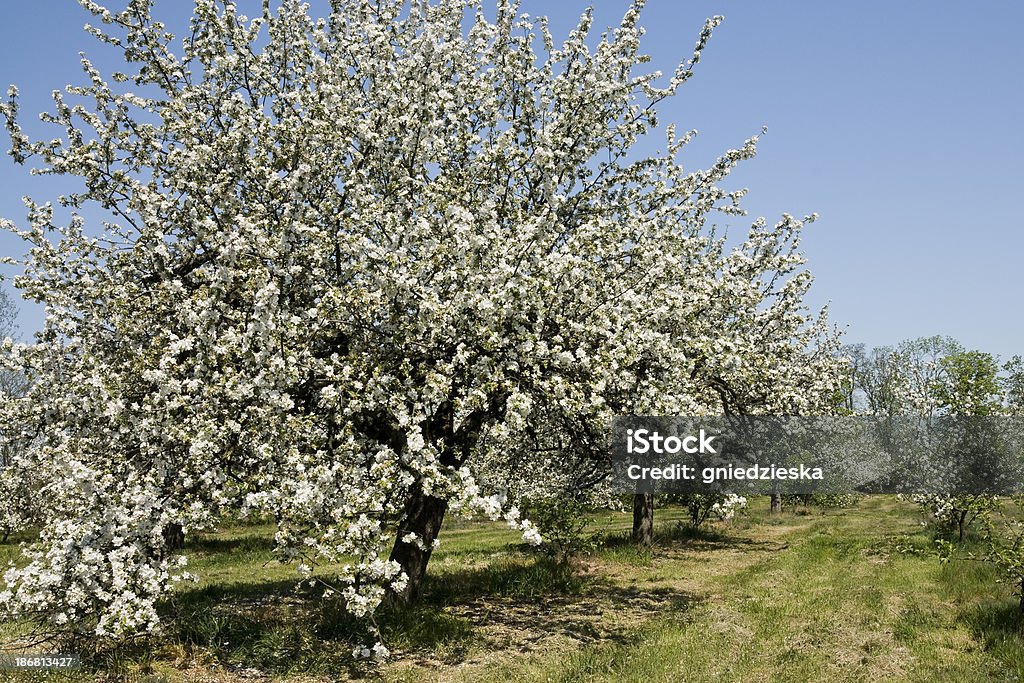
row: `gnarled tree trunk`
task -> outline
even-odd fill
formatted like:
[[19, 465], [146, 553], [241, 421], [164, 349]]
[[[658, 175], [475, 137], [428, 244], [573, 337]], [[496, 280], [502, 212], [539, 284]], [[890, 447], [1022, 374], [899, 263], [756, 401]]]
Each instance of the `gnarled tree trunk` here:
[[[423, 583], [434, 542], [438, 535], [447, 509], [447, 501], [433, 496], [424, 494], [419, 486], [415, 486], [405, 507], [405, 518], [398, 528], [396, 541], [390, 556], [390, 560], [397, 562], [409, 579], [405, 587], [401, 592], [392, 592], [392, 597], [401, 603], [408, 604], [418, 600], [421, 595]], [[423, 545], [403, 541], [402, 538], [411, 532], [415, 534]]]

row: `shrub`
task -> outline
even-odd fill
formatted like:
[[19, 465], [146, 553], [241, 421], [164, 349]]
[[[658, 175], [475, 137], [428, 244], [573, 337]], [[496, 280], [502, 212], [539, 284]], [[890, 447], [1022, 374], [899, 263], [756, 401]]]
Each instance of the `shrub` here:
[[699, 528], [703, 523], [712, 518], [721, 521], [732, 519], [736, 514], [744, 512], [747, 506], [747, 501], [745, 497], [729, 493], [717, 493], [715, 494], [682, 494], [676, 497], [676, 501], [686, 506], [689, 516], [690, 524], [695, 528]]
[[573, 557], [591, 551], [596, 545], [596, 536], [585, 532], [591, 520], [589, 507], [583, 502], [570, 496], [526, 500], [526, 517], [534, 523], [539, 531], [543, 540], [539, 548], [543, 552], [559, 562], [566, 562]]

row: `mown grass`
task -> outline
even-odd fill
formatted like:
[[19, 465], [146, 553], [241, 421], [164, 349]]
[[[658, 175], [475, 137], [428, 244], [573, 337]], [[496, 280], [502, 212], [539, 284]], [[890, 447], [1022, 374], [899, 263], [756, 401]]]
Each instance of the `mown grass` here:
[[[943, 566], [927, 553], [931, 538], [914, 527], [915, 512], [889, 499], [871, 499], [854, 509], [823, 514], [785, 517], [774, 526], [776, 547], [751, 548], [742, 559], [717, 543], [709, 550], [706, 544], [635, 574], [634, 581], [671, 582], [665, 565], [699, 583], [706, 598], [683, 620], [657, 617], [637, 630], [642, 633], [629, 642], [596, 645], [562, 657], [543, 657], [508, 671], [510, 678], [542, 681], [707, 681], [720, 680], [825, 681], [926, 680], [951, 681], [1018, 680], [1024, 670], [1020, 619], [1016, 603], [996, 582], [991, 567], [973, 562], [957, 562]], [[753, 528], [733, 533], [748, 540], [770, 536]], [[710, 552], [714, 557], [702, 568], [700, 554]]]
[[[597, 550], [569, 566], [525, 550], [516, 534], [499, 524], [459, 522], [447, 525], [433, 559], [423, 601], [412, 608], [382, 608], [376, 621], [395, 658], [377, 670], [355, 667], [347, 653], [366, 631], [318, 588], [299, 586], [294, 567], [271, 560], [271, 526], [234, 526], [189, 543], [190, 569], [203, 577], [198, 585], [186, 586], [163, 607], [168, 628], [162, 637], [99, 656], [89, 672], [44, 680], [90, 681], [125, 680], [182, 682], [263, 680], [316, 681], [355, 679], [399, 681], [810, 681], [1012, 681], [1024, 675], [1024, 628], [1017, 602], [987, 564], [965, 560], [941, 564], [934, 555], [932, 531], [921, 528], [916, 508], [889, 497], [871, 497], [852, 509], [823, 512], [814, 508], [771, 516], [764, 500], [754, 501], [748, 517], [696, 531], [681, 523], [686, 512], [671, 508], [657, 511], [655, 546], [641, 549], [628, 542], [629, 514], [596, 513]], [[0, 624], [0, 637], [15, 638], [23, 627]], [[0, 547], [0, 562], [13, 554], [10, 545]], [[8, 676], [0, 680], [43, 680]]]

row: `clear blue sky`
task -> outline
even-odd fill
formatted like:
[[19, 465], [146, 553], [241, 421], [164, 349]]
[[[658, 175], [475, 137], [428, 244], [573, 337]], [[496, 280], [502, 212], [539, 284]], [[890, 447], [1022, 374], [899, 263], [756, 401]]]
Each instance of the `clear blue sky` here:
[[[688, 153], [691, 165], [703, 165], [768, 125], [759, 156], [736, 171], [730, 186], [751, 188], [746, 204], [752, 216], [819, 212], [821, 220], [809, 228], [804, 244], [816, 281], [810, 303], [816, 307], [830, 300], [833, 320], [848, 327], [847, 340], [879, 345], [928, 334], [953, 335], [966, 345], [1007, 356], [1024, 352], [1023, 277], [1024, 233], [1018, 200], [1024, 180], [1024, 90], [1020, 73], [1024, 60], [1024, 3], [1012, 1], [979, 3], [863, 0], [858, 2], [650, 0], [644, 14], [646, 46], [655, 67], [667, 73], [689, 53], [706, 15], [726, 15], [694, 77], [661, 112], [661, 122], [701, 131]], [[73, 0], [51, 0], [35, 3], [8, 3], [0, 33], [0, 86], [18, 84], [26, 116], [48, 108], [49, 91], [81, 80], [76, 54], [84, 49], [99, 66], [114, 68], [108, 52], [80, 29], [87, 17]], [[52, 199], [61, 190], [35, 179], [5, 157], [0, 160], [0, 216], [23, 222], [21, 195]], [[566, 32], [586, 2], [540, 2], [527, 0], [523, 11], [551, 15], [556, 35]], [[595, 4], [596, 26], [616, 24], [626, 3], [605, 0]], [[157, 14], [168, 10], [172, 26], [182, 19], [185, 0], [157, 0]], [[41, 311], [22, 303], [21, 327], [27, 334], [40, 327]], [[23, 248], [7, 235], [0, 235], [0, 254], [19, 255]]]

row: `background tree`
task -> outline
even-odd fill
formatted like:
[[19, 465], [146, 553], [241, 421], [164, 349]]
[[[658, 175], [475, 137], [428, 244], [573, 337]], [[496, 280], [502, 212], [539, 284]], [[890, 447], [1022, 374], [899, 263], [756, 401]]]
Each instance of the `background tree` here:
[[[0, 543], [6, 542], [12, 532], [22, 529], [36, 519], [32, 511], [36, 508], [30, 485], [32, 478], [24, 476], [16, 459], [17, 451], [0, 438]], [[17, 331], [16, 319], [17, 309], [14, 302], [4, 289], [0, 289], [0, 341], [6, 346], [6, 340], [13, 338]], [[26, 390], [25, 377], [15, 369], [8, 369], [0, 362], [0, 402], [10, 397], [18, 397], [23, 395]], [[4, 430], [4, 426], [0, 426], [0, 436]]]
[[[4, 289], [0, 289], [0, 341], [7, 339], [13, 339], [17, 334], [17, 308], [11, 297]], [[15, 395], [24, 390], [24, 378], [17, 373], [6, 370], [0, 369], [0, 394]]]
[[1003, 409], [1004, 397], [1000, 380], [998, 360], [991, 354], [979, 351], [969, 351], [961, 350], [951, 352], [938, 359], [939, 371], [932, 382], [931, 392], [938, 407], [943, 410], [955, 415], [988, 416], [999, 414]]
[[1005, 374], [1002, 378], [1003, 388], [1007, 411], [1014, 415], [1021, 415], [1024, 410], [1024, 359], [1018, 355], [1010, 359], [1003, 367]]
[[[1004, 397], [997, 358], [981, 351], [966, 350], [955, 340], [948, 337], [932, 336], [902, 342], [896, 348], [878, 347], [867, 353], [861, 351], [851, 356], [857, 364], [858, 391], [863, 400], [863, 412], [870, 415], [925, 419], [935, 416], [964, 417], [968, 420], [942, 423], [948, 428], [934, 448], [944, 449], [944, 458], [963, 467], [965, 476], [994, 481], [997, 474], [986, 460], [988, 454], [975, 452], [985, 439], [979, 432], [989, 427], [982, 421], [968, 419], [988, 417], [1003, 413]], [[934, 490], [920, 492], [912, 497], [931, 517], [951, 527], [962, 541], [970, 522], [994, 508], [996, 501], [991, 494], [953, 494]], [[967, 450], [956, 457], [949, 450], [959, 445]]]
[[862, 403], [864, 388], [866, 384], [865, 375], [869, 372], [870, 362], [866, 345], [861, 343], [843, 345], [840, 350], [840, 354], [847, 364], [841, 391], [842, 403], [845, 410], [850, 414], [855, 414]]
[[943, 377], [945, 370], [940, 361], [944, 357], [962, 351], [961, 345], [952, 337], [932, 336], [903, 341], [894, 348], [887, 346], [875, 347], [868, 352], [862, 345], [846, 347], [849, 371], [852, 379], [852, 394], [847, 400], [855, 406], [856, 413], [876, 416], [931, 415], [936, 409], [934, 390]]
[[[970, 418], [988, 418], [1003, 412], [1004, 399], [998, 375], [999, 367], [997, 359], [989, 353], [971, 350], [955, 350], [937, 360], [940, 369], [930, 391], [937, 406], [945, 415], [969, 418], [958, 423], [960, 433], [947, 439], [958, 443], [943, 444], [961, 450], [955, 460], [965, 471], [964, 475], [978, 481], [978, 485], [994, 484], [1001, 473], [1000, 463], [991, 461], [999, 449], [989, 447], [988, 441], [998, 436], [987, 421]], [[968, 526], [973, 521], [982, 517], [997, 506], [997, 498], [990, 493], [946, 495], [933, 504], [933, 513], [955, 528], [959, 542], [964, 540]]]
[[[678, 381], [688, 389], [689, 400], [675, 407], [675, 415], [753, 415], [757, 414], [808, 415], [830, 414], [836, 410], [835, 399], [842, 381], [842, 363], [837, 359], [838, 335], [827, 327], [825, 311], [813, 317], [803, 302], [813, 280], [799, 249], [799, 228], [786, 219], [769, 231], [760, 220], [754, 225], [746, 242], [728, 253], [716, 252], [710, 266], [713, 297], [702, 307], [702, 316], [690, 322], [688, 331], [678, 341], [687, 362]], [[649, 546], [653, 539], [654, 494], [637, 494], [634, 498], [633, 540]], [[626, 404], [619, 414], [642, 414]], [[719, 321], [714, 327], [705, 328], [707, 320]], [[688, 330], [684, 321], [676, 329]]]
[[856, 413], [875, 415], [898, 415], [906, 408], [901, 403], [901, 395], [907, 379], [900, 373], [900, 357], [892, 347], [876, 347], [868, 351], [861, 344], [856, 347], [848, 347], [851, 364], [851, 391], [847, 401]]

